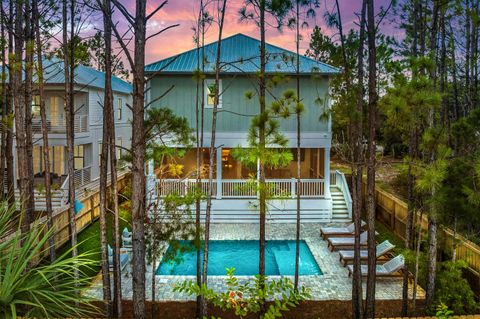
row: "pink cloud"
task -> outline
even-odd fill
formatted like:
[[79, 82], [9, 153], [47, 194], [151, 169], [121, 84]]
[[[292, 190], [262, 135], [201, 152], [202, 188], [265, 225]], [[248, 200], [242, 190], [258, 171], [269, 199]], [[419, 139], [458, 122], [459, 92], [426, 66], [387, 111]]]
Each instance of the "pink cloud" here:
[[[150, 40], [146, 49], [146, 62], [150, 63], [185, 51], [194, 48], [192, 27], [195, 26], [199, 8], [199, 0], [172, 0], [153, 17], [147, 27], [147, 34], [152, 34], [165, 27], [174, 24], [179, 24], [179, 26], [167, 31], [159, 36]], [[224, 37], [239, 33], [243, 33], [259, 39], [259, 32], [257, 27], [253, 22], [241, 21], [238, 12], [245, 0], [228, 0], [227, 5], [226, 19], [224, 29]], [[321, 7], [316, 10], [317, 15], [315, 19], [308, 22], [309, 26], [301, 31], [303, 38], [300, 46], [302, 54], [308, 47], [311, 31], [315, 25], [319, 25], [325, 33], [331, 36], [336, 34], [336, 30], [328, 29], [325, 23], [324, 15], [327, 10], [331, 11], [335, 8], [333, 0], [322, 1]], [[267, 42], [289, 50], [295, 50], [295, 32], [284, 27], [282, 32], [270, 27], [267, 33]], [[357, 27], [356, 22], [358, 18], [356, 14], [360, 11], [360, 1], [340, 1], [343, 23], [346, 30]], [[209, 29], [205, 37], [206, 44], [215, 41], [218, 36], [215, 22]], [[399, 34], [397, 29], [385, 22], [382, 26], [382, 31], [391, 35]], [[152, 12], [164, 0], [150, 0], [147, 6], [147, 12]], [[134, 1], [122, 0], [131, 13], [135, 12]], [[377, 0], [377, 8], [388, 3], [388, 0]], [[210, 12], [216, 11], [211, 5]]]

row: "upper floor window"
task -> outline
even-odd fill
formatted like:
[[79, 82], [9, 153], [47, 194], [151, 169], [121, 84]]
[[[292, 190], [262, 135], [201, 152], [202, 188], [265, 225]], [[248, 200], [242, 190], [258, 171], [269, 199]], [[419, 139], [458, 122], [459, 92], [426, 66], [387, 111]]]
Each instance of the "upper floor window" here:
[[123, 103], [122, 98], [118, 98], [117, 101], [117, 120], [122, 120], [122, 105]]
[[32, 110], [32, 116], [35, 117], [40, 116], [40, 96], [36, 95], [35, 94], [32, 98], [32, 107], [31, 112]]
[[[208, 79], [206, 80], [205, 81], [205, 102], [206, 100], [205, 107], [208, 108], [214, 108], [215, 96], [218, 90], [218, 94], [222, 93], [222, 82], [220, 79], [218, 85], [219, 87], [217, 91], [215, 80], [213, 79]], [[218, 107], [221, 108], [222, 106], [222, 100], [221, 95], [219, 96], [219, 100]]]
[[74, 148], [74, 167], [76, 170], [84, 168], [85, 160], [84, 145], [75, 145]]

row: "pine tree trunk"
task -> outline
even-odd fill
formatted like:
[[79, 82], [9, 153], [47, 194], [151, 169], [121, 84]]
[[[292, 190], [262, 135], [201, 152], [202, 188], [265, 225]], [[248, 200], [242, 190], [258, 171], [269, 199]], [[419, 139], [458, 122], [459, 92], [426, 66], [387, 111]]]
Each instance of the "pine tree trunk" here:
[[412, 315], [416, 315], [416, 305], [417, 287], [418, 283], [419, 263], [420, 251], [422, 239], [422, 228], [421, 226], [423, 217], [422, 213], [420, 213], [419, 220], [419, 227], [415, 252], [415, 266], [414, 281], [412, 299]]
[[[15, 181], [14, 164], [15, 162], [13, 152], [13, 127], [9, 127], [6, 134], [6, 174], [7, 194], [7, 198], [9, 205], [9, 207], [13, 207], [15, 204], [15, 198], [14, 179]], [[8, 44], [9, 50], [8, 52], [9, 56], [13, 56], [15, 51], [14, 50], [14, 45], [13, 41], [14, 35], [14, 26], [15, 28], [14, 19], [14, 1], [9, 1], [9, 9], [8, 26], [7, 30], [8, 34]], [[13, 84], [13, 79], [9, 78], [9, 87], [7, 93], [7, 116], [13, 116], [14, 93]]]
[[[103, 13], [104, 34], [105, 42], [105, 88], [103, 106], [103, 123], [102, 142], [100, 160], [100, 192], [99, 190], [100, 201], [99, 205], [100, 211], [100, 231], [101, 253], [102, 276], [103, 292], [103, 300], [106, 314], [109, 318], [113, 317], [110, 272], [107, 232], [107, 184], [109, 151], [110, 136], [111, 132], [109, 129], [110, 113], [112, 112], [113, 106], [111, 87], [111, 68], [107, 67], [108, 53], [111, 48], [108, 48], [107, 40], [108, 26], [110, 26], [110, 11], [109, 0], [103, 0], [102, 2], [98, 1], [98, 5], [102, 7]], [[115, 272], [117, 270], [114, 266]]]
[[362, 300], [363, 296], [362, 289], [361, 261], [360, 256], [360, 247], [361, 219], [363, 204], [362, 196], [363, 180], [363, 167], [364, 157], [363, 134], [364, 93], [364, 45], [366, 34], [365, 30], [366, 22], [366, 18], [367, 0], [363, 0], [362, 5], [359, 40], [357, 74], [358, 78], [357, 91], [356, 116], [351, 119], [350, 147], [352, 150], [351, 158], [352, 166], [352, 198], [353, 220], [355, 225], [354, 254], [352, 281], [352, 310], [353, 318], [362, 318]]
[[[200, 97], [204, 97], [203, 90], [201, 92], [201, 81], [203, 84], [203, 72], [201, 76], [197, 76], [196, 81], [196, 112], [195, 114], [196, 124], [196, 183], [197, 191], [201, 191], [201, 172], [203, 160], [202, 155], [202, 147], [203, 132], [201, 138], [200, 134], [201, 127], [200, 126]], [[201, 237], [201, 200], [200, 196], [197, 196], [195, 202], [195, 241], [197, 245], [196, 250], [196, 282], [199, 287], [202, 283]], [[197, 28], [196, 50], [197, 56], [197, 68], [200, 73], [200, 65], [204, 63], [204, 59], [200, 57], [200, 35], [204, 33], [203, 23], [204, 19], [203, 8], [203, 0], [200, 0], [200, 7]], [[196, 317], [201, 319], [202, 315], [203, 296], [197, 296], [196, 303]]]
[[[297, 179], [296, 192], [297, 190], [296, 199], [296, 239], [295, 262], [294, 285], [294, 289], [298, 292], [299, 278], [300, 246], [301, 224], [301, 193], [302, 189], [301, 182], [301, 125], [300, 114], [297, 109], [296, 117], [297, 131]], [[300, 14], [299, 1], [296, 1], [296, 85], [297, 103], [300, 103], [301, 99], [300, 92], [300, 54], [299, 50], [300, 42]]]
[[[205, 223], [204, 257], [202, 271], [202, 285], [208, 285], [208, 266], [210, 231], [210, 220], [213, 192], [213, 172], [215, 168], [216, 150], [216, 129], [217, 115], [221, 92], [220, 91], [221, 51], [223, 31], [225, 13], [227, 0], [223, 0], [220, 16], [219, 25], [218, 41], [217, 48], [215, 66], [215, 90], [214, 103], [212, 113], [212, 127], [211, 136], [209, 170], [209, 182], [206, 208]], [[207, 304], [203, 299], [201, 312], [202, 316], [207, 316]]]
[[30, 200], [28, 169], [28, 159], [26, 147], [27, 140], [25, 127], [26, 121], [24, 94], [18, 94], [23, 91], [22, 80], [22, 62], [24, 38], [23, 37], [23, 4], [19, 1], [15, 1], [14, 36], [14, 54], [10, 64], [12, 69], [11, 74], [12, 80], [12, 91], [18, 93], [13, 95], [13, 99], [15, 111], [15, 130], [17, 154], [18, 172], [20, 193], [21, 225], [21, 231], [24, 235], [29, 229], [32, 213], [28, 204]]
[[113, 266], [114, 288], [113, 303], [114, 315], [118, 318], [122, 318], [122, 291], [121, 278], [120, 255], [120, 229], [118, 195], [117, 160], [117, 156], [115, 140], [116, 135], [115, 130], [114, 104], [112, 86], [112, 28], [111, 21], [112, 9], [110, 0], [104, 0], [105, 11], [107, 15], [104, 19], [105, 64], [105, 88], [104, 111], [107, 118], [106, 125], [103, 129], [108, 131], [105, 142], [102, 146], [108, 144], [110, 162], [111, 176], [112, 204], [113, 226], [112, 234], [113, 242]]
[[465, 5], [465, 15], [466, 19], [465, 26], [465, 89], [466, 91], [464, 104], [463, 116], [467, 116], [470, 109], [471, 100], [470, 97], [470, 66], [471, 58], [470, 54], [471, 44], [471, 19], [470, 0], [466, 0]]
[[[6, 168], [6, 140], [8, 128], [5, 122], [3, 122], [1, 127], [1, 131], [0, 170], [1, 175], [0, 186], [0, 198], [2, 201], [5, 200], [6, 193], [5, 192], [6, 180], [5, 176]], [[7, 44], [3, 43], [1, 51], [2, 57], [1, 88], [2, 119], [7, 115], [7, 97], [6, 74], [6, 45]], [[6, 39], [5, 30], [5, 24], [6, 18], [3, 6], [2, 4], [0, 7], [0, 31], [2, 39]]]
[[[412, 249], [413, 239], [414, 213], [415, 209], [414, 204], [414, 184], [413, 165], [412, 161], [414, 157], [415, 140], [415, 132], [416, 128], [410, 128], [409, 139], [409, 156], [410, 160], [408, 164], [407, 187], [408, 207], [406, 224], [405, 239], [405, 247], [408, 249]], [[408, 312], [408, 290], [409, 274], [409, 270], [407, 265], [405, 265], [403, 275], [402, 300], [402, 316], [407, 316]]]
[[369, 61], [368, 87], [369, 93], [368, 113], [369, 125], [368, 146], [367, 169], [367, 208], [366, 213], [367, 217], [368, 239], [368, 271], [367, 278], [366, 299], [365, 318], [375, 318], [375, 295], [376, 273], [376, 251], [375, 228], [375, 212], [376, 208], [375, 197], [375, 176], [376, 154], [375, 144], [376, 134], [376, 124], [377, 102], [378, 98], [377, 93], [377, 79], [376, 52], [375, 33], [376, 35], [375, 24], [374, 0], [369, 0], [367, 11], [368, 21], [367, 25]]
[[[410, 160], [408, 164], [407, 187], [408, 208], [407, 215], [405, 237], [405, 246], [408, 250], [413, 248], [414, 216], [414, 185], [413, 164], [412, 162], [416, 152], [416, 128], [410, 126], [409, 139], [409, 144], [408, 151]], [[418, 54], [417, 46], [418, 40], [418, 14], [417, 9], [419, 0], [413, 0], [412, 16], [413, 22], [412, 38], [411, 55], [416, 58]], [[409, 270], [407, 265], [405, 265], [403, 275], [402, 298], [402, 316], [408, 316], [408, 292]]]
[[[428, 226], [428, 235], [429, 247], [427, 257], [427, 269], [426, 300], [425, 304], [427, 309], [432, 308], [434, 302], [435, 294], [437, 255], [437, 217], [436, 215], [437, 211], [436, 204], [432, 203], [430, 206], [430, 210]], [[434, 1], [432, 24], [431, 30], [430, 51], [432, 55], [436, 55], [437, 41], [437, 31], [438, 9], [438, 4]], [[436, 124], [435, 115], [436, 110], [431, 110], [429, 115], [430, 127], [434, 128]], [[437, 73], [435, 68], [432, 68], [430, 75], [435, 86], [436, 85]], [[436, 155], [434, 151], [430, 154], [430, 163], [434, 164]], [[431, 198], [435, 198], [437, 190], [434, 186], [431, 190]], [[466, 23], [470, 26], [470, 21]], [[469, 43], [467, 47], [471, 47]], [[471, 100], [468, 98], [470, 103]]]
[[[24, 100], [25, 106], [25, 143], [25, 148], [27, 159], [32, 159], [33, 157], [33, 147], [32, 124], [32, 108], [33, 72], [33, 60], [34, 50], [32, 45], [34, 42], [31, 21], [32, 23], [30, 1], [25, 1], [25, 65], [24, 69], [25, 77], [24, 92], [25, 96]], [[26, 181], [28, 193], [28, 201], [25, 203], [30, 215], [30, 220], [33, 221], [35, 217], [34, 192], [34, 185], [33, 160], [27, 160], [26, 166], [27, 170], [27, 177]]]
[[[52, 205], [51, 182], [50, 162], [48, 132], [46, 113], [44, 82], [42, 47], [40, 25], [40, 18], [37, 0], [32, 1], [33, 16], [35, 35], [37, 62], [38, 64], [37, 77], [40, 107], [41, 125], [42, 129], [43, 149], [44, 172], [45, 190], [46, 209], [47, 215], [47, 230], [53, 230], [53, 210]], [[55, 244], [55, 235], [53, 232], [48, 241], [49, 245], [49, 249], [50, 261], [52, 262], [56, 259]]]
[[[428, 230], [428, 239], [429, 247], [427, 257], [427, 273], [426, 296], [426, 308], [430, 310], [433, 306], [435, 295], [436, 274], [437, 254], [437, 221], [435, 215], [434, 217], [435, 211], [433, 207], [431, 214], [429, 215]], [[432, 192], [432, 197], [436, 196], [435, 195], [435, 191]]]
[[[453, 122], [457, 121], [460, 117], [460, 108], [459, 93], [457, 75], [457, 68], [456, 63], [452, 63], [452, 74], [453, 90], [454, 106], [452, 114], [450, 114], [450, 120]], [[450, 53], [452, 61], [456, 61], [456, 56], [455, 51], [456, 47], [455, 45], [455, 41], [453, 38], [453, 30], [451, 26], [450, 27], [450, 35], [449, 33], [450, 41]]]
[[[265, 285], [265, 254], [266, 232], [266, 189], [265, 164], [262, 158], [258, 158], [259, 163], [258, 167], [259, 171], [258, 175], [259, 181], [259, 263], [260, 289], [264, 289]], [[259, 101], [260, 107], [259, 112], [262, 116], [266, 111], [266, 70], [266, 42], [265, 7], [265, 0], [260, 0], [260, 5], [259, 9], [260, 17], [259, 21], [260, 31], [260, 58]], [[260, 123], [259, 132], [259, 154], [265, 154], [266, 141], [265, 122]], [[261, 300], [262, 307], [262, 311], [260, 311], [260, 317], [265, 311], [265, 300]]]
[[[64, 65], [65, 85], [65, 113], [66, 123], [67, 155], [68, 187], [68, 196], [70, 232], [72, 251], [72, 256], [78, 256], [77, 241], [76, 216], [74, 206], [75, 202], [74, 153], [74, 90], [74, 51], [75, 47], [73, 37], [75, 28], [74, 23], [74, 11], [75, 1], [71, 0], [70, 5], [70, 35], [71, 33], [70, 46], [68, 40], [68, 25], [67, 0], [63, 0], [62, 14], [63, 36]], [[75, 278], [79, 277], [78, 268], [74, 268]]]
[[[112, 112], [110, 112], [110, 119], [109, 123], [110, 139], [109, 143], [110, 153], [111, 182], [112, 198], [113, 229], [114, 259], [113, 257], [114, 265], [114, 302], [115, 316], [122, 318], [122, 291], [121, 278], [120, 255], [120, 245], [121, 247], [120, 230], [119, 205], [118, 196], [118, 176], [117, 167], [118, 169], [117, 151], [115, 141], [115, 126], [114, 121], [113, 102], [112, 105]], [[112, 93], [110, 87], [110, 94]], [[111, 100], [113, 101], [113, 96]]]
[[135, 36], [134, 58], [135, 64], [132, 69], [133, 73], [133, 101], [132, 142], [132, 189], [136, 190], [132, 193], [132, 231], [133, 259], [132, 263], [133, 269], [133, 292], [134, 314], [135, 318], [142, 319], [146, 318], [145, 305], [145, 274], [146, 270], [145, 259], [145, 216], [146, 212], [145, 201], [146, 182], [144, 169], [146, 148], [144, 126], [144, 98], [145, 78], [144, 74], [145, 60], [146, 30], [146, 0], [136, 0], [136, 10], [133, 28]]

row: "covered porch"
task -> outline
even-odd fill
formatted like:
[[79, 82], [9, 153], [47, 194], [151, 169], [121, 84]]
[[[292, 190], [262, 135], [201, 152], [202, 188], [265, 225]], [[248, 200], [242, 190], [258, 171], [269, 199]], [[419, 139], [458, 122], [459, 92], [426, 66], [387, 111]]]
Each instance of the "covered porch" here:
[[[63, 188], [68, 176], [67, 165], [68, 155], [66, 146], [62, 145], [49, 146], [50, 171], [51, 177], [51, 183], [58, 188]], [[74, 163], [75, 173], [74, 178], [76, 186], [80, 186], [88, 183], [92, 180], [91, 171], [92, 148], [91, 144], [80, 144], [74, 146]], [[44, 185], [45, 164], [43, 154], [43, 146], [39, 145], [35, 145], [33, 148], [33, 159], [34, 185]]]
[[[296, 181], [297, 171], [297, 162], [296, 149], [290, 149], [294, 159], [288, 166], [276, 169], [266, 169], [266, 177], [268, 196], [278, 199], [294, 199], [299, 191], [303, 198], [330, 198], [329, 188], [330, 184], [329, 149], [321, 148], [302, 148], [301, 153], [301, 184]], [[231, 148], [221, 148], [217, 149], [212, 193], [215, 199], [242, 199], [257, 198], [257, 177], [258, 172], [257, 168], [247, 167], [243, 165], [233, 157]], [[196, 184], [196, 150], [190, 150], [182, 157], [177, 157], [158, 163], [149, 167], [150, 172], [154, 171], [156, 182], [156, 194], [161, 197], [174, 193], [181, 195], [194, 191]], [[203, 148], [201, 152], [201, 190], [206, 194], [210, 192], [208, 179], [209, 171], [209, 149]]]

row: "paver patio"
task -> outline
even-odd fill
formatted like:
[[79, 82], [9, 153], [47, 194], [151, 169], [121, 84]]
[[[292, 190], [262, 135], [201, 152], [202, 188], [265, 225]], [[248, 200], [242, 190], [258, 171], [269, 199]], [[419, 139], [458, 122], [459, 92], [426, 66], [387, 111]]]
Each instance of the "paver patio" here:
[[[311, 300], [351, 300], [351, 291], [352, 279], [348, 277], [348, 270], [340, 265], [338, 252], [329, 252], [326, 242], [319, 237], [319, 229], [326, 224], [309, 223], [302, 225], [301, 237], [305, 240], [323, 273], [322, 275], [300, 276], [300, 284], [311, 289]], [[257, 224], [211, 224], [211, 240], [258, 240], [259, 227]], [[194, 300], [195, 298], [173, 292], [174, 285], [185, 280], [195, 280], [195, 276], [157, 276], [155, 280], [157, 288], [156, 300]], [[402, 278], [389, 278], [387, 279], [378, 279], [376, 286], [376, 299], [402, 299]], [[291, 240], [295, 238], [295, 224], [267, 224], [267, 240]], [[127, 265], [122, 274], [122, 280], [123, 298], [128, 299], [132, 298], [131, 266]], [[219, 291], [225, 291], [225, 276], [209, 276], [208, 283], [209, 287]], [[88, 294], [95, 298], [102, 299], [102, 291], [101, 274], [94, 280]], [[146, 287], [147, 299], [151, 299], [151, 280], [152, 276], [151, 265], [147, 265], [146, 280]], [[425, 294], [420, 286], [417, 290], [417, 299], [423, 299]], [[409, 295], [412, 296], [413, 284], [409, 284]], [[240, 280], [248, 280], [253, 277], [239, 276]], [[274, 279], [280, 276], [269, 276]], [[365, 293], [365, 279], [363, 292]]]

